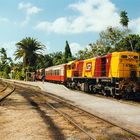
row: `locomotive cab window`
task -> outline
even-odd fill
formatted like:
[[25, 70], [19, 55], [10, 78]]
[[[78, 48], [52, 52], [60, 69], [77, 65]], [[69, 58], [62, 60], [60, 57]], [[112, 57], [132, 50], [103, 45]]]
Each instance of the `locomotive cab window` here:
[[75, 69], [75, 64], [73, 62], [72, 67], [72, 69]]
[[121, 58], [126, 59], [127, 59], [127, 55], [121, 55]]
[[72, 69], [71, 68], [71, 65], [68, 65], [68, 70]]
[[134, 56], [134, 59], [138, 59], [138, 56]]

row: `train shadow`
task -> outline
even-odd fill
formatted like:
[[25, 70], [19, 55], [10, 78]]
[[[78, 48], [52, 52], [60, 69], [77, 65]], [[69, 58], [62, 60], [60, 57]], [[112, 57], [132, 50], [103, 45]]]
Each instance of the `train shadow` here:
[[21, 96], [23, 96], [28, 102], [38, 113], [43, 120], [46, 125], [49, 125], [49, 130], [51, 134], [52, 139], [57, 140], [64, 140], [65, 138], [65, 137], [61, 130], [60, 129], [55, 123], [51, 117], [47, 115], [46, 117], [46, 112], [39, 107], [39, 104], [32, 99], [31, 98], [33, 94], [25, 92], [26, 91], [22, 91], [21, 93], [20, 91]]

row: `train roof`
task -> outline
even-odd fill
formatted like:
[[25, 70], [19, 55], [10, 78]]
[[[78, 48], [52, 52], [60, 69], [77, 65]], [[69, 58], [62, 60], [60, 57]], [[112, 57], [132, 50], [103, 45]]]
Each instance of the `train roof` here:
[[61, 67], [63, 67], [67, 64], [65, 63], [63, 64], [57, 65], [46, 68], [44, 69], [46, 70], [53, 69], [57, 69]]

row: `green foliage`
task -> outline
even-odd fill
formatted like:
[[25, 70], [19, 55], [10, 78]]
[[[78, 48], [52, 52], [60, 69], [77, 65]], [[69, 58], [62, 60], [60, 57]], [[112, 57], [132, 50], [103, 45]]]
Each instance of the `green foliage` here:
[[131, 31], [129, 30], [128, 29], [123, 31], [118, 28], [114, 27], [109, 27], [104, 31], [103, 31], [98, 35], [100, 35], [100, 39], [99, 39], [105, 47], [114, 47], [116, 43], [117, 43], [127, 35], [129, 35], [127, 34]]
[[115, 47], [116, 51], [127, 51], [125, 50], [130, 51], [135, 51], [140, 53], [140, 36], [135, 34], [131, 34], [127, 36], [121, 40], [121, 41], [117, 43]]
[[6, 66], [5, 64], [3, 71], [8, 74], [9, 72], [10, 74], [11, 68], [8, 64]]
[[115, 45], [121, 40], [128, 34], [129, 30], [127, 30], [123, 31], [118, 28], [110, 27], [107, 28], [107, 29], [103, 31], [99, 34], [100, 36], [100, 38], [94, 43], [90, 43], [88, 48], [83, 49], [85, 50], [81, 50], [75, 55], [79, 58], [77, 59], [85, 59], [95, 57], [100, 55], [103, 56], [101, 55], [106, 55], [108, 53], [114, 52], [115, 50]]
[[64, 60], [63, 60], [65, 63], [69, 61], [67, 60], [72, 60], [72, 55], [68, 41], [66, 41], [66, 44], [64, 54]]
[[0, 49], [1, 56], [0, 54], [1, 59], [1, 63], [4, 65], [7, 61], [7, 54], [5, 49], [3, 48]]
[[53, 61], [52, 63], [53, 59], [51, 55], [52, 54], [46, 54], [44, 55], [40, 55], [37, 61], [36, 69], [38, 69], [51, 66], [53, 65]]
[[37, 61], [37, 64], [36, 69], [49, 67], [54, 65], [58, 65], [64, 63], [63, 60], [63, 54], [60, 50], [60, 52], [58, 52], [47, 54], [45, 55], [40, 57], [40, 59], [37, 59], [40, 61]]
[[121, 11], [120, 16], [120, 22], [122, 26], [127, 27], [128, 27], [129, 17], [128, 19], [127, 12], [125, 11]]
[[56, 52], [51, 54], [50, 55], [52, 59], [52, 64], [54, 65], [58, 65], [63, 63], [63, 54], [60, 50], [60, 52]]
[[61, 64], [66, 63], [76, 58], [72, 57], [71, 51], [69, 45], [67, 41], [66, 40], [66, 44], [64, 53], [60, 51], [61, 52], [56, 52], [44, 55], [45, 56], [40, 56], [39, 60], [38, 58], [36, 69], [42, 68], [46, 68], [47, 67]]
[[15, 53], [15, 57], [16, 55], [15, 59], [18, 59], [23, 58], [23, 61], [24, 67], [30, 66], [33, 67], [35, 66], [38, 58], [41, 53], [41, 49], [42, 51], [45, 46], [40, 42], [39, 43], [36, 39], [29, 37], [25, 37], [27, 38], [22, 39], [20, 42], [16, 43], [17, 49]]
[[12, 59], [7, 56], [7, 53], [5, 49], [3, 48], [1, 48], [0, 51], [0, 76], [3, 78], [9, 78], [9, 74], [11, 70], [12, 60]]
[[86, 59], [99, 56], [106, 55], [108, 53], [112, 52], [113, 50], [114, 49], [109, 46], [105, 46], [103, 42], [101, 40], [97, 40], [96, 43], [90, 43], [88, 48], [83, 49], [85, 50], [80, 50], [76, 55], [78, 59]]
[[8, 79], [9, 77], [8, 73], [4, 72], [5, 71], [0, 71], [0, 76], [1, 78], [5, 78]]
[[24, 75], [22, 71], [18, 71], [13, 73], [13, 77], [11, 78], [18, 80], [24, 80], [25, 76], [25, 73]]

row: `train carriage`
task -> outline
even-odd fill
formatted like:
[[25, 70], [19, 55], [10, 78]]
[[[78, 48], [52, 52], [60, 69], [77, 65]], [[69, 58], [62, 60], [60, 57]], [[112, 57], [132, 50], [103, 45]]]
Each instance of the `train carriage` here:
[[50, 81], [64, 83], [66, 79], [66, 64], [60, 64], [62, 65], [53, 66], [45, 69], [45, 79], [46, 81]]

